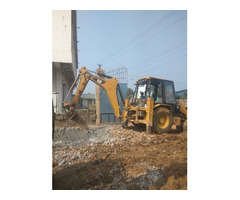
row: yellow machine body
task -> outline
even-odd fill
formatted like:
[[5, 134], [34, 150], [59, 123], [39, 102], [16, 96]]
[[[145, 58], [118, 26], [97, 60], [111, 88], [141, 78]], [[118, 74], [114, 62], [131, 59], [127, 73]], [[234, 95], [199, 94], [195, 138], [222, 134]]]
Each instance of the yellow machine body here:
[[[74, 111], [79, 100], [89, 80], [90, 80], [101, 87], [105, 90], [116, 117], [122, 120], [122, 124], [126, 126], [130, 122], [137, 124], [146, 124], [146, 130], [149, 134], [153, 128], [156, 132], [161, 133], [165, 130], [169, 131], [169, 126], [176, 125], [178, 126], [183, 124], [183, 123], [187, 118], [187, 110], [185, 105], [177, 101], [178, 114], [176, 115], [172, 108], [172, 105], [168, 104], [154, 103], [154, 98], [147, 98], [144, 106], [136, 105], [131, 104], [129, 99], [125, 99], [125, 104], [124, 109], [122, 113], [120, 113], [120, 108], [117, 95], [117, 90], [118, 82], [117, 78], [106, 76], [107, 78], [102, 77], [93, 75], [89, 72], [84, 65], [79, 71], [78, 77], [74, 82], [70, 90], [71, 92], [76, 85], [78, 79], [80, 79], [77, 90], [72, 102], [68, 103], [64, 102], [63, 105], [70, 119], [74, 116]], [[145, 77], [147, 78], [138, 79], [137, 82], [144, 80], [156, 79], [157, 80], [165, 80], [151, 77]], [[140, 103], [141, 101], [139, 98], [138, 100]]]

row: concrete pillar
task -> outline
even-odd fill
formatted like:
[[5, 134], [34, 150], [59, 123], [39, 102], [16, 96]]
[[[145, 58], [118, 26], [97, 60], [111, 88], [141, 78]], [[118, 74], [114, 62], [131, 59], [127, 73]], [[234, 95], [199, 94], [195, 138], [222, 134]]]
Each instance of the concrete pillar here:
[[63, 90], [62, 77], [62, 73], [61, 68], [57, 68], [57, 74], [56, 72], [57, 80], [57, 94], [58, 92], [57, 99], [57, 113], [62, 113], [62, 109], [63, 95]]
[[[100, 100], [101, 102], [100, 95], [100, 86], [96, 85], [95, 100], [96, 98], [96, 125], [100, 125], [101, 121], [100, 105]], [[105, 74], [105, 72], [100, 66], [96, 71], [97, 72], [101, 72], [99, 73]]]
[[52, 90], [54, 98], [54, 106], [56, 106], [56, 110], [55, 111], [56, 113], [60, 113], [63, 112], [62, 106], [63, 98], [63, 77], [61, 68], [61, 64], [59, 63], [53, 63], [53, 79]]

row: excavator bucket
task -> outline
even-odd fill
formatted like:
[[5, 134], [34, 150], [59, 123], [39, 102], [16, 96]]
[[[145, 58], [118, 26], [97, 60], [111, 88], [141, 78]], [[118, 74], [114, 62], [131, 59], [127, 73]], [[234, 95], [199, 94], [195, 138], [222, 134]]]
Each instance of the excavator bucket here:
[[68, 113], [64, 113], [66, 114], [64, 115], [59, 119], [56, 118], [55, 122], [55, 126], [58, 127], [72, 127], [79, 128], [86, 131], [87, 132], [91, 131], [89, 129], [89, 128], [86, 123], [80, 116], [77, 112], [66, 112]]
[[86, 123], [80, 116], [77, 112], [70, 112], [72, 113], [67, 113], [68, 119], [69, 120], [73, 121], [74, 123], [75, 121], [75, 126], [80, 128], [86, 131], [89, 131], [89, 128]]

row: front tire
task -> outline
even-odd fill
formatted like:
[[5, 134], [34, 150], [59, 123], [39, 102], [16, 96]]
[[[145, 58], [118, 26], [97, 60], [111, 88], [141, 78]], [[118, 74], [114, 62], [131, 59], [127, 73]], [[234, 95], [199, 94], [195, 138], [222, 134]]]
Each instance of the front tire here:
[[153, 131], [158, 134], [166, 133], [170, 131], [173, 123], [173, 116], [170, 110], [165, 107], [161, 107], [154, 111], [153, 122]]

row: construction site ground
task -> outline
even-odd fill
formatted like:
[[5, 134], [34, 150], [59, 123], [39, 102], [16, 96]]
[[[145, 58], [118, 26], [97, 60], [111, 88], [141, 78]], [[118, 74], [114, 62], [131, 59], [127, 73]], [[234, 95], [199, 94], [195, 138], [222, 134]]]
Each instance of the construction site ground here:
[[53, 190], [84, 190], [88, 189], [95, 190], [160, 190], [187, 190], [187, 139], [186, 122], [184, 125], [184, 131], [180, 133], [173, 127], [170, 133], [159, 134], [146, 134], [144, 127], [135, 127], [130, 123], [127, 128], [123, 128], [119, 125], [103, 125], [99, 126], [93, 125], [89, 126], [90, 132], [87, 132], [75, 126], [69, 127], [59, 125], [62, 123], [56, 123], [55, 132], [55, 137], [53, 141], [52, 163], [53, 179]]

